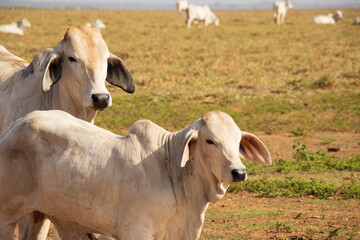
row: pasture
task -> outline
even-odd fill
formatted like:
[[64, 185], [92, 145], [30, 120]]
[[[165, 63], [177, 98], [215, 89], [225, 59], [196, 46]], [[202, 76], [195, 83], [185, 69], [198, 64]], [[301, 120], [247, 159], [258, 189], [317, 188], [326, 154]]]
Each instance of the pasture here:
[[[94, 124], [120, 134], [126, 134], [132, 123], [139, 119], [149, 119], [170, 131], [178, 130], [194, 121], [208, 111], [216, 109], [229, 113], [242, 130], [255, 133], [264, 141], [272, 154], [274, 165], [267, 167], [245, 163], [248, 167], [248, 181], [232, 188], [223, 199], [208, 209], [201, 239], [360, 239], [360, 64], [360, 27], [351, 25], [360, 14], [359, 9], [341, 9], [345, 18], [335, 25], [316, 25], [311, 23], [311, 17], [336, 11], [336, 9], [290, 10], [287, 15], [285, 24], [278, 26], [274, 24], [271, 10], [248, 11], [213, 11], [220, 20], [220, 27], [185, 28], [185, 15], [176, 13], [174, 4], [174, 11], [46, 10], [38, 9], [0, 8], [0, 24], [9, 23], [26, 17], [33, 26], [21, 36], [0, 33], [0, 44], [16, 55], [30, 62], [35, 54], [43, 49], [56, 46], [63, 36], [67, 27], [101, 19], [107, 27], [102, 33], [110, 51], [123, 59], [133, 75], [136, 88], [134, 95], [129, 95], [118, 89], [107, 86], [113, 97], [113, 106], [99, 113]], [[327, 147], [339, 147], [341, 151], [328, 153]]]

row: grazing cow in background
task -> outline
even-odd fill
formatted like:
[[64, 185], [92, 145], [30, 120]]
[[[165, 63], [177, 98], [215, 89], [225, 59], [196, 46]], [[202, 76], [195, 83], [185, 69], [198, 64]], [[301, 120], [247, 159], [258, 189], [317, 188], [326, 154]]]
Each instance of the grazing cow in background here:
[[335, 23], [343, 18], [342, 12], [338, 10], [335, 14], [328, 14], [328, 16], [321, 15], [316, 17], [312, 19], [313, 22], [317, 24], [335, 24]]
[[7, 33], [22, 35], [23, 35], [26, 29], [31, 28], [31, 26], [30, 22], [26, 19], [24, 18], [16, 23], [14, 22], [10, 24], [4, 25], [0, 25], [0, 32]]
[[104, 23], [99, 19], [97, 19], [94, 23], [90, 24], [92, 23], [86, 23], [85, 25], [89, 27], [93, 27], [99, 31], [100, 31], [106, 28]]
[[189, 28], [191, 27], [191, 23], [193, 22], [195, 23], [204, 22], [205, 27], [206, 26], [210, 24], [214, 24], [216, 26], [220, 25], [219, 24], [219, 20], [207, 5], [201, 6], [190, 4], [187, 9], [186, 11], [187, 15], [187, 21], [186, 19], [187, 27]]
[[277, 1], [273, 4], [274, 21], [276, 24], [280, 24], [284, 23], [286, 14], [288, 10], [293, 8], [293, 6], [290, 1], [290, 0], [285, 1], [287, 2]]
[[177, 11], [179, 12], [186, 11], [187, 7], [188, 9], [188, 4], [187, 0], [178, 0], [177, 4], [176, 2]]
[[[42, 110], [59, 109], [67, 112], [80, 119], [93, 123], [98, 110], [102, 110], [111, 105], [112, 99], [105, 85], [105, 80], [129, 93], [133, 93], [135, 89], [133, 80], [129, 71], [120, 58], [110, 53], [107, 46], [100, 33], [92, 28], [84, 26], [68, 27], [63, 40], [53, 49], [47, 49], [37, 54], [30, 64], [24, 60], [8, 52], [4, 47], [0, 47], [0, 134], [15, 120], [34, 110]], [[33, 239], [36, 235], [40, 239], [45, 239], [48, 230], [49, 222], [45, 220], [43, 214], [35, 214], [20, 223], [20, 233], [28, 236], [19, 236], [23, 239]]]
[[353, 24], [354, 25], [360, 25], [360, 17], [356, 18]]
[[148, 120], [140, 120], [133, 124], [125, 137], [119, 136], [58, 110], [51, 111], [36, 111], [15, 122], [3, 136], [0, 143], [0, 239], [6, 240], [13, 239], [15, 224], [20, 218], [33, 212], [44, 212], [58, 229], [60, 237], [67, 240], [79, 239], [84, 233], [97, 232], [119, 239], [154, 240], [152, 239], [191, 240], [199, 238], [209, 202], [216, 202], [224, 196], [229, 185], [246, 180], [247, 176], [245, 167], [239, 158], [267, 165], [271, 164], [271, 157], [265, 145], [254, 135], [240, 130], [229, 114], [217, 111], [209, 112], [189, 126], [177, 132], [169, 132]]

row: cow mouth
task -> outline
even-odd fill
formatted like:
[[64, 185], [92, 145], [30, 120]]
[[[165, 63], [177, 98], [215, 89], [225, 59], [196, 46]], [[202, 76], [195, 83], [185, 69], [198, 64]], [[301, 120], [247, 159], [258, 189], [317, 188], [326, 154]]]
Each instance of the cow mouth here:
[[101, 111], [105, 109], [105, 108], [109, 106], [110, 100], [110, 94], [92, 94], [91, 99], [92, 97], [93, 106], [95, 110], [99, 110]]

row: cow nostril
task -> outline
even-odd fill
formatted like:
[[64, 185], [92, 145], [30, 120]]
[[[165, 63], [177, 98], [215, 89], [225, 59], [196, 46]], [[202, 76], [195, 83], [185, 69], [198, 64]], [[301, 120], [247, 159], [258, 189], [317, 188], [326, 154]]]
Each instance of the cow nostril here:
[[108, 106], [110, 98], [110, 95], [108, 94], [92, 94], [92, 97], [94, 108], [98, 110], [102, 110], [106, 108]]
[[94, 103], [98, 102], [99, 101], [99, 97], [98, 94], [93, 94], [92, 97]]
[[246, 176], [247, 174], [246, 169], [238, 170], [240, 169], [234, 169], [231, 171], [232, 177], [234, 182], [237, 182], [246, 180]]

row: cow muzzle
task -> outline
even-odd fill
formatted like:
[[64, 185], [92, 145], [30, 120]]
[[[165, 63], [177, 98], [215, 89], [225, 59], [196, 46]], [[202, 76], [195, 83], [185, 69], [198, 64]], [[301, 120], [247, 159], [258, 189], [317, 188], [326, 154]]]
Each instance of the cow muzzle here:
[[94, 108], [97, 110], [103, 110], [109, 105], [110, 99], [110, 95], [108, 94], [92, 94], [91, 98], [92, 98]]
[[247, 174], [246, 169], [238, 170], [240, 169], [233, 169], [231, 172], [232, 178], [234, 183], [235, 182], [245, 181], [247, 177]]

